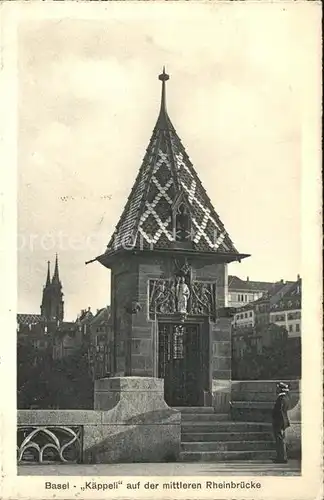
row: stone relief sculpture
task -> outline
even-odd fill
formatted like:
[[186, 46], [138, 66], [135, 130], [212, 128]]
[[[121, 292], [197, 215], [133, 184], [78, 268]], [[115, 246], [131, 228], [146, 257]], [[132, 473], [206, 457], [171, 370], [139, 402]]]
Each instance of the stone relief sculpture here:
[[216, 287], [215, 283], [197, 282], [197, 281], [192, 284], [191, 310], [192, 315], [205, 315], [212, 316], [216, 315]]
[[180, 274], [173, 280], [162, 279], [150, 280], [149, 297], [149, 311], [152, 318], [157, 314], [165, 315], [180, 314], [183, 319], [189, 314], [193, 315], [216, 316], [216, 283], [211, 283], [195, 281], [190, 284], [186, 281], [186, 277]]
[[150, 314], [173, 314], [176, 310], [176, 303], [175, 288], [174, 283], [168, 280], [162, 279], [156, 280], [150, 280], [149, 301], [149, 306]]

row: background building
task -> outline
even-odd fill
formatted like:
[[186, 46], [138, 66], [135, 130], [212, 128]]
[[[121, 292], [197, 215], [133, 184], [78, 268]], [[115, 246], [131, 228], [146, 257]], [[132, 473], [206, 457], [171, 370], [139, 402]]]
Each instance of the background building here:
[[301, 294], [302, 282], [299, 276], [297, 280], [293, 285], [286, 294], [285, 294], [278, 300], [270, 306], [270, 322], [285, 327], [288, 333], [289, 338], [301, 338]]
[[89, 369], [93, 380], [109, 376], [113, 372], [114, 366], [114, 347], [111, 315], [110, 306], [98, 310], [92, 319], [90, 325], [90, 340], [88, 348]]
[[266, 282], [254, 281], [250, 280], [248, 276], [246, 280], [243, 280], [237, 276], [229, 275], [228, 278], [228, 307], [241, 307], [262, 297], [262, 295], [272, 287], [274, 283], [270, 282]]
[[299, 275], [296, 282], [286, 282], [282, 280], [274, 284], [257, 300], [237, 309], [233, 318], [232, 355], [233, 367], [233, 378], [240, 379], [268, 379], [281, 377], [286, 378], [300, 376], [301, 368], [301, 282]]
[[255, 325], [255, 309], [254, 304], [252, 301], [251, 303], [237, 309], [234, 314], [233, 319], [233, 324], [234, 328], [253, 328]]

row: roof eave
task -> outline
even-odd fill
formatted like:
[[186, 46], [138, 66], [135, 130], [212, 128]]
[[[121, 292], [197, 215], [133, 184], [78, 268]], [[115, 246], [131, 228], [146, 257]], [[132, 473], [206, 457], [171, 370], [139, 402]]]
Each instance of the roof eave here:
[[109, 269], [113, 266], [114, 262], [126, 254], [137, 255], [167, 255], [171, 253], [174, 255], [180, 255], [186, 257], [193, 257], [219, 263], [223, 263], [240, 262], [244, 259], [251, 256], [250, 254], [246, 254], [231, 252], [207, 252], [184, 249], [156, 249], [152, 250], [146, 249], [126, 249], [108, 250], [91, 261], [90, 262], [98, 261], [100, 264]]

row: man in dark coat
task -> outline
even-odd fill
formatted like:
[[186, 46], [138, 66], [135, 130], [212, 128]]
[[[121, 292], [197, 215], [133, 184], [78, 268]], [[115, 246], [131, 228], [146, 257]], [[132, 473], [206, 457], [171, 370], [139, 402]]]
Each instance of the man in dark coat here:
[[277, 397], [272, 413], [272, 419], [273, 431], [275, 439], [276, 445], [276, 451], [277, 455], [274, 461], [276, 463], [287, 463], [287, 456], [285, 438], [285, 431], [290, 425], [287, 413], [289, 409], [289, 388], [287, 384], [281, 382], [277, 384]]

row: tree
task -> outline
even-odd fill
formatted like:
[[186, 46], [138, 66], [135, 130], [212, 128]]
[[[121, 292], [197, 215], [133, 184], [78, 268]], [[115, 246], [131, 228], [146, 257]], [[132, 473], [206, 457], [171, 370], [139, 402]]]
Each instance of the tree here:
[[18, 408], [29, 408], [33, 405], [43, 409], [50, 408], [63, 408], [67, 409], [88, 408], [93, 408], [93, 383], [89, 373], [86, 353], [80, 350], [73, 355], [69, 356], [60, 360], [53, 360], [49, 352], [45, 352], [38, 356], [35, 354], [35, 350], [29, 345], [19, 345], [17, 353], [18, 362], [17, 365], [18, 371], [17, 378]]

